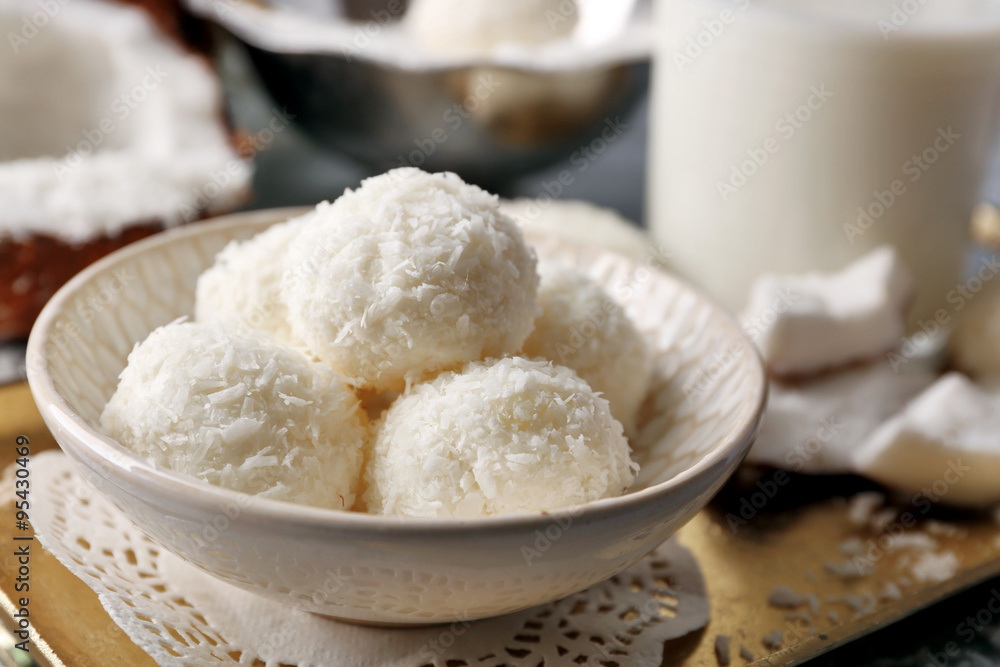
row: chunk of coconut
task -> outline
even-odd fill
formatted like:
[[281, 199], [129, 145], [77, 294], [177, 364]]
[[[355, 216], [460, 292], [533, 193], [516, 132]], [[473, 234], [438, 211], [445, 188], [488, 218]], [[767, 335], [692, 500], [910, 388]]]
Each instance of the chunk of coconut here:
[[814, 273], [797, 276], [764, 276], [757, 281], [752, 290], [749, 304], [741, 318], [746, 332], [757, 344], [769, 369], [777, 375], [804, 375], [875, 357], [899, 344], [905, 332], [905, 309], [912, 296], [913, 278], [894, 249], [883, 245], [837, 273], [827, 274]]
[[772, 382], [766, 415], [759, 435], [747, 458], [751, 462], [809, 474], [840, 474], [853, 471], [852, 455], [862, 441], [913, 398], [935, 381], [936, 375], [916, 360], [895, 371], [887, 361], [824, 376], [799, 384]]
[[911, 402], [903, 411], [876, 430], [856, 453], [853, 466], [861, 474], [907, 493], [922, 494], [932, 501], [956, 506], [987, 507], [1000, 502], [1000, 394], [983, 390], [961, 374], [950, 372]]

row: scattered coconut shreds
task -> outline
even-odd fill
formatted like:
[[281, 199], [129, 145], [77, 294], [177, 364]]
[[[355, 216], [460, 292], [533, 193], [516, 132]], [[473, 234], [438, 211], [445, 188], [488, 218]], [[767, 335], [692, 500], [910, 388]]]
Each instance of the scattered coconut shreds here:
[[871, 522], [874, 512], [882, 507], [886, 500], [883, 494], [876, 492], [863, 492], [855, 495], [849, 500], [848, 518], [851, 523], [856, 526], [867, 526]]
[[892, 508], [887, 508], [878, 512], [873, 515], [870, 524], [871, 529], [876, 532], [882, 532], [897, 519], [899, 515], [898, 511]]
[[630, 449], [619, 422], [612, 417], [607, 401], [593, 392], [572, 370], [545, 361], [512, 357], [468, 364], [459, 372], [443, 373], [432, 381], [412, 386], [393, 403], [380, 422], [366, 475], [367, 489], [365, 500], [369, 512], [396, 515], [465, 517], [555, 509], [622, 494], [633, 481], [637, 466], [630, 460]]
[[894, 249], [883, 245], [837, 273], [827, 274], [814, 273], [796, 276], [764, 276], [753, 285], [748, 306], [741, 318], [745, 328], [758, 345], [769, 369], [779, 375], [806, 375], [847, 364], [854, 361], [874, 358], [897, 345], [905, 332], [904, 311], [913, 291], [913, 279]]
[[780, 630], [774, 630], [762, 639], [762, 644], [770, 650], [776, 650], [781, 646], [784, 640], [784, 633]]
[[864, 549], [864, 543], [859, 537], [852, 537], [842, 541], [839, 545], [839, 549], [842, 554], [846, 556], [855, 556], [861, 554]]
[[959, 373], [948, 373], [911, 402], [904, 410], [877, 429], [855, 454], [854, 465], [858, 473], [906, 493], [921, 494], [933, 502], [962, 507], [985, 508], [1000, 503], [1000, 486], [996, 482], [1000, 475], [1000, 395], [984, 389]]
[[872, 571], [872, 566], [866, 562], [856, 561], [848, 561], [838, 562], [828, 561], [824, 563], [824, 569], [829, 573], [843, 580], [848, 581], [868, 576]]
[[542, 313], [534, 321], [534, 329], [523, 345], [521, 356], [543, 358], [572, 369], [596, 391], [601, 393], [610, 403], [612, 414], [628, 428], [632, 425], [647, 389], [652, 370], [650, 346], [620, 306], [605, 290], [583, 273], [557, 264], [542, 262], [538, 266], [541, 279], [537, 299]]
[[774, 607], [784, 609], [794, 609], [806, 604], [807, 600], [806, 598], [789, 587], [784, 585], [776, 585], [773, 589], [768, 599], [768, 603]]
[[902, 593], [898, 585], [893, 582], [886, 582], [880, 595], [880, 599], [894, 601], [902, 598]]
[[964, 536], [967, 532], [956, 525], [937, 520], [928, 520], [922, 525], [929, 534], [937, 536], [954, 537]]
[[806, 599], [809, 606], [810, 611], [814, 616], [818, 616], [820, 612], [820, 601], [817, 595], [813, 594], [809, 594]]
[[938, 546], [938, 542], [926, 534], [920, 533], [907, 533], [893, 536], [888, 540], [887, 550], [892, 551], [902, 549], [925, 550], [935, 550]]
[[839, 615], [836, 611], [832, 610], [828, 610], [827, 617], [830, 622], [834, 624], [840, 624], [840, 619]]
[[537, 310], [538, 279], [535, 252], [525, 244], [519, 225], [498, 210], [498, 198], [450, 173], [430, 174], [415, 168], [399, 168], [363, 181], [359, 189], [347, 191], [332, 204], [324, 203], [303, 218], [302, 228], [287, 250], [281, 284], [281, 297], [287, 307], [292, 331], [317, 358], [331, 366], [357, 388], [402, 390], [407, 382], [416, 382], [467, 362], [516, 352], [530, 333]]
[[745, 646], [741, 645], [739, 651], [740, 657], [744, 660], [748, 662], [753, 662], [755, 659], [755, 655], [748, 649]]
[[176, 322], [157, 329], [132, 350], [116, 391], [105, 407], [100, 421], [103, 429], [123, 445], [160, 466], [230, 489], [280, 500], [336, 509], [353, 508], [368, 436], [368, 423], [354, 394], [325, 366], [312, 364], [305, 356], [268, 338], [244, 338], [207, 324]]
[[919, 582], [930, 583], [940, 583], [953, 577], [960, 566], [957, 556], [952, 552], [947, 551], [940, 553], [923, 553], [910, 567], [910, 572]]
[[721, 635], [717, 635], [715, 639], [714, 649], [716, 658], [719, 665], [724, 667], [730, 665], [731, 661], [731, 639], [729, 636]]

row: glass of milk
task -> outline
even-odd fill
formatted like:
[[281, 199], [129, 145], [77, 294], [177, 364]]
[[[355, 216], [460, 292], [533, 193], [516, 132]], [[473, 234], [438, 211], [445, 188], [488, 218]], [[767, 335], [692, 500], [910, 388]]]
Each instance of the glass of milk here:
[[658, 49], [655, 69], [648, 212], [650, 227], [673, 267], [737, 312], [744, 304], [753, 280], [761, 274], [837, 269], [882, 243], [897, 246], [919, 283], [913, 319], [931, 318], [958, 285], [971, 212], [977, 200], [1000, 124], [1000, 0], [660, 0], [657, 9]]

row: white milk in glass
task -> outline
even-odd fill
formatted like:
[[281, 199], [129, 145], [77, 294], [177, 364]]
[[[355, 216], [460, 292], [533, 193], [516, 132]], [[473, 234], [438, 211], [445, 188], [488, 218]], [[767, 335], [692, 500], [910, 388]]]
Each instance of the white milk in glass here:
[[648, 215], [650, 226], [673, 267], [734, 310], [740, 310], [754, 279], [762, 273], [837, 269], [881, 243], [896, 245], [919, 281], [914, 318], [931, 317], [959, 281], [969, 222], [997, 136], [1000, 95], [1000, 0], [661, 0], [657, 6], [658, 45], [654, 84]]

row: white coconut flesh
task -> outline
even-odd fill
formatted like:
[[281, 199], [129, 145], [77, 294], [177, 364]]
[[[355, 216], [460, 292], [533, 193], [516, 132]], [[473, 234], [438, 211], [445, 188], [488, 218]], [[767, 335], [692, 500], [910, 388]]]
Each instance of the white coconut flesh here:
[[223, 122], [221, 92], [213, 72], [201, 58], [187, 52], [158, 29], [144, 10], [95, 0], [77, 0], [64, 4], [52, 2], [53, 12], [29, 0], [0, 0], [0, 31], [10, 52], [0, 60], [0, 195], [0, 236], [22, 237], [41, 233], [76, 242], [114, 233], [130, 224], [155, 222], [168, 226], [235, 206], [247, 190], [251, 168], [232, 148]]

